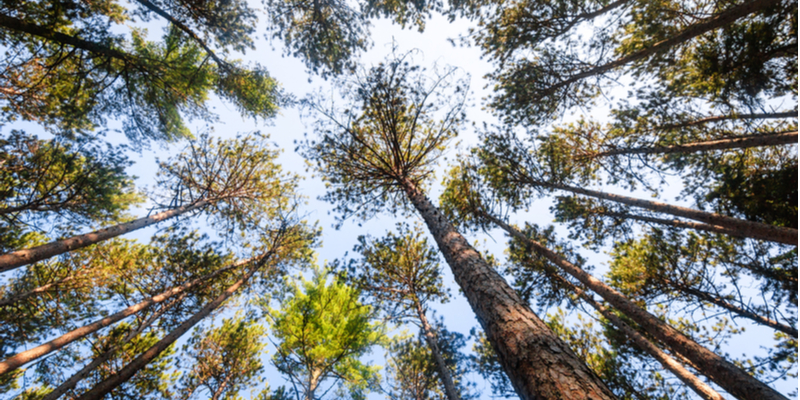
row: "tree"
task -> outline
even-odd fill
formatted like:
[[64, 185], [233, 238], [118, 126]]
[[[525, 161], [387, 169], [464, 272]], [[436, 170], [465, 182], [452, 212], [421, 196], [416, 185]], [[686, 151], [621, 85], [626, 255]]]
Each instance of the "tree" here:
[[[359, 291], [337, 280], [327, 283], [328, 273], [317, 269], [311, 282], [304, 279], [300, 284], [290, 283], [290, 297], [283, 302], [281, 310], [269, 309], [277, 350], [272, 360], [277, 369], [289, 379], [293, 386], [297, 398], [312, 400], [321, 398], [335, 386], [349, 391], [354, 398], [361, 398], [375, 386], [378, 368], [364, 363], [359, 359], [369, 351], [370, 347], [381, 342], [383, 337], [382, 327], [376, 322], [372, 322], [372, 310], [358, 301]], [[335, 381], [326, 389], [322, 389], [327, 380]]]
[[387, 236], [377, 239], [360, 236], [358, 245], [353, 249], [364, 258], [348, 265], [348, 278], [353, 280], [356, 286], [366, 293], [374, 302], [377, 309], [382, 311], [386, 320], [399, 321], [412, 321], [419, 326], [436, 365], [437, 374], [441, 381], [448, 399], [455, 400], [462, 398], [463, 388], [457, 388], [452, 375], [452, 366], [447, 365], [438, 344], [441, 340], [437, 338], [437, 333], [429, 322], [427, 316], [428, 304], [432, 301], [447, 302], [449, 295], [443, 287], [437, 252], [421, 237], [422, 233], [416, 226], [413, 230], [406, 225], [398, 224], [397, 234], [390, 232]]
[[[142, 9], [129, 10], [114, 0], [90, 4], [78, 1], [67, 1], [51, 7], [28, 1], [5, 4], [0, 17], [0, 34], [7, 45], [2, 70], [7, 71], [0, 79], [0, 95], [6, 104], [2, 117], [6, 120], [22, 119], [34, 121], [70, 137], [103, 126], [108, 118], [123, 118], [123, 130], [136, 145], [152, 140], [172, 141], [192, 136], [183, 121], [185, 115], [213, 120], [205, 105], [210, 91], [232, 102], [247, 116], [271, 118], [284, 101], [276, 82], [259, 66], [249, 68], [221, 59], [199, 36], [210, 35], [223, 51], [240, 51], [253, 46], [248, 34], [255, 20], [254, 11], [238, 0], [221, 6], [179, 1], [141, 1]], [[161, 42], [147, 42], [143, 31], [136, 29], [127, 30], [125, 35], [113, 34], [113, 30], [132, 22], [133, 15], [148, 19], [154, 10], [171, 23]], [[159, 4], [177, 11], [174, 16], [166, 14]], [[176, 23], [178, 18], [185, 18], [184, 22]]]
[[265, 328], [255, 323], [252, 319], [238, 315], [233, 318], [224, 319], [222, 325], [205, 332], [197, 328], [185, 348], [189, 348], [186, 355], [193, 365], [182, 376], [181, 399], [188, 399], [203, 389], [207, 390], [211, 400], [233, 399], [241, 389], [251, 385], [252, 380], [262, 372], [263, 368], [260, 358], [264, 352], [265, 344], [262, 340], [266, 334]]
[[291, 193], [295, 184], [294, 177], [284, 174], [274, 162], [278, 152], [269, 149], [264, 136], [252, 135], [230, 140], [214, 140], [206, 135], [189, 145], [187, 151], [178, 155], [173, 161], [159, 164], [159, 187], [166, 192], [161, 199], [155, 199], [165, 211], [128, 222], [28, 249], [20, 250], [0, 255], [0, 271], [6, 271], [84, 247], [158, 223], [171, 218], [203, 211], [210, 213], [213, 217], [212, 222], [220, 231], [233, 233], [234, 229], [239, 229], [263, 208], [288, 208], [287, 198], [280, 193]]
[[315, 164], [317, 171], [330, 186], [324, 198], [336, 205], [338, 211], [345, 215], [369, 216], [386, 208], [394, 211], [411, 205], [423, 217], [467, 299], [482, 325], [515, 389], [523, 399], [552, 396], [614, 398], [603, 383], [544, 324], [429, 200], [425, 195], [424, 184], [448, 140], [454, 136], [463, 118], [463, 101], [467, 90], [465, 81], [455, 81], [454, 93], [445, 95], [443, 91], [452, 80], [452, 71], [428, 81], [403, 56], [375, 66], [360, 76], [338, 85], [350, 102], [344, 110], [328, 109], [321, 100], [309, 100], [308, 104], [323, 115], [316, 129], [318, 140], [304, 144], [304, 156]]

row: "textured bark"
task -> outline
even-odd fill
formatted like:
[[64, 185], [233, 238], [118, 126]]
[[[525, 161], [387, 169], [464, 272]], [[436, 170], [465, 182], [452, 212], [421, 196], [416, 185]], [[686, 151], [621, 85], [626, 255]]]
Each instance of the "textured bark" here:
[[460, 400], [460, 396], [454, 384], [450, 371], [443, 358], [437, 342], [436, 334], [428, 322], [424, 311], [419, 301], [415, 300], [415, 306], [423, 331], [427, 343], [430, 349], [436, 363], [438, 372], [444, 386], [446, 395], [449, 400]]
[[615, 399], [614, 395], [591, 369], [586, 366], [571, 350], [568, 345], [561, 340], [538, 318], [499, 274], [485, 262], [479, 254], [420, 190], [409, 181], [404, 181], [402, 187], [408, 198], [423, 218], [452, 271], [455, 279], [476, 315], [496, 353], [501, 364], [515, 390], [522, 400], [547, 399]]
[[606, 307], [600, 304], [584, 291], [559, 275], [553, 274], [552, 276], [559, 280], [563, 284], [577, 294], [585, 301], [625, 334], [628, 337], [642, 350], [658, 361], [663, 367], [671, 372], [702, 398], [708, 400], [725, 400], [720, 394], [688, 370], [680, 363], [664, 352], [657, 346], [637, 331], [631, 327]]
[[662, 279], [664, 283], [675, 289], [704, 301], [708, 302], [744, 318], [749, 319], [754, 322], [785, 333], [796, 339], [798, 336], [798, 331], [796, 328], [786, 325], [743, 308], [735, 305], [716, 295], [701, 290], [695, 289], [683, 284], [666, 279]]
[[729, 24], [748, 15], [768, 8], [778, 4], [781, 0], [752, 0], [722, 12], [699, 23], [690, 26], [686, 29], [672, 37], [658, 42], [647, 48], [640, 50], [611, 62], [571, 76], [567, 79], [548, 88], [541, 97], [545, 96], [560, 88], [586, 78], [604, 73], [627, 64], [645, 59], [651, 56], [667, 50], [674, 46], [690, 40], [701, 35]]
[[552, 262], [562, 270], [575, 278], [635, 322], [652, 336], [689, 360], [695, 368], [729, 393], [739, 399], [768, 399], [773, 400], [786, 399], [784, 396], [718, 355], [697, 343], [632, 302], [620, 293], [539, 243], [529, 238], [518, 230], [489, 214], [482, 214], [510, 235], [517, 238], [533, 248], [537, 252]]
[[80, 396], [77, 400], [92, 400], [101, 399], [121, 384], [128, 380], [177, 340], [186, 332], [219, 307], [255, 274], [258, 270], [263, 261], [261, 261], [245, 275], [228, 288], [219, 296], [176, 328], [154, 345], [124, 367], [116, 373], [110, 376], [85, 393]]
[[121, 345], [128, 342], [140, 334], [169, 309], [185, 297], [185, 292], [168, 304], [164, 306], [157, 312], [152, 315], [135, 330], [129, 331], [119, 344], [110, 348], [100, 355], [96, 357], [90, 362], [52, 391], [43, 397], [41, 400], [56, 400], [67, 392], [75, 387], [77, 383], [86, 378], [91, 372], [111, 358], [117, 351]]
[[518, 182], [535, 186], [561, 190], [629, 205], [679, 217], [691, 219], [738, 232], [745, 237], [798, 246], [797, 229], [779, 227], [757, 222], [744, 220], [736, 218], [679, 206], [672, 205], [660, 202], [645, 200], [560, 184], [541, 181], [528, 178], [519, 178]]
[[660, 154], [689, 153], [705, 151], [746, 148], [768, 146], [790, 144], [796, 144], [798, 140], [798, 131], [786, 132], [767, 134], [730, 137], [714, 140], [670, 146], [639, 147], [633, 148], [621, 148], [582, 156], [591, 159], [602, 157], [618, 155], [649, 154]]
[[151, 216], [140, 218], [136, 220], [91, 232], [56, 241], [43, 245], [0, 255], [0, 272], [4, 272], [53, 257], [58, 255], [89, 246], [157, 223], [201, 208], [210, 203], [206, 200], [201, 200], [189, 205], [158, 213]]
[[249, 259], [235, 263], [193, 280], [182, 285], [176, 286], [155, 296], [149, 298], [109, 316], [69, 332], [44, 344], [17, 354], [0, 363], [0, 375], [14, 370], [27, 363], [58, 350], [71, 343], [103, 328], [111, 325], [150, 306], [164, 301], [226, 272], [253, 260]]

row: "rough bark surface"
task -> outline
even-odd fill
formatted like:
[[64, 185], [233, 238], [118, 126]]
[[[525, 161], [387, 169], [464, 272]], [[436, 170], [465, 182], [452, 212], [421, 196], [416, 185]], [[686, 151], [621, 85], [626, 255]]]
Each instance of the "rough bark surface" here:
[[4, 272], [78, 249], [131, 232], [186, 213], [199, 209], [208, 204], [208, 201], [202, 200], [193, 204], [162, 212], [146, 217], [140, 218], [136, 220], [65, 239], [56, 241], [43, 245], [0, 255], [0, 272]]
[[71, 331], [44, 344], [17, 354], [0, 363], [0, 375], [18, 368], [27, 363], [58, 350], [71, 343], [103, 328], [111, 325], [150, 306], [164, 301], [196, 286], [223, 273], [252, 261], [252, 258], [230, 265], [181, 285], [172, 288], [120, 311], [112, 315]]
[[735, 137], [731, 137], [714, 140], [670, 146], [638, 147], [634, 148], [620, 148], [587, 155], [588, 158], [594, 158], [618, 155], [647, 154], [659, 154], [690, 153], [715, 150], [738, 149], [756, 147], [790, 144], [796, 144], [798, 141], [798, 131], [768, 134], [743, 136]]
[[679, 217], [691, 219], [727, 229], [737, 231], [742, 235], [751, 238], [798, 246], [798, 230], [790, 228], [774, 226], [767, 224], [735, 218], [717, 214], [655, 201], [645, 200], [560, 184], [523, 178], [518, 181], [524, 184], [561, 190], [629, 205]]
[[177, 340], [190, 329], [220, 306], [254, 275], [258, 271], [259, 267], [254, 267], [244, 276], [237, 281], [219, 296], [176, 328], [154, 345], [128, 364], [115, 374], [110, 376], [85, 393], [80, 396], [77, 400], [92, 400], [101, 399], [118, 386], [128, 380]]
[[449, 400], [460, 400], [459, 394], [452, 379], [451, 373], [444, 360], [438, 345], [436, 335], [429, 323], [422, 307], [419, 301], [415, 301], [415, 305], [425, 338], [428, 345], [434, 358], [440, 377], [445, 388], [445, 394]]
[[485, 262], [479, 254], [430, 201], [427, 197], [410, 182], [403, 182], [403, 190], [425, 221], [452, 271], [456, 281], [464, 293], [499, 358], [501, 364], [521, 400], [548, 399], [615, 399], [614, 395], [591, 369], [590, 369], [532, 311], [498, 273]]
[[784, 396], [728, 361], [692, 340], [629, 300], [625, 296], [588, 273], [539, 243], [529, 238], [521, 232], [493, 216], [484, 214], [489, 219], [507, 232], [530, 246], [537, 252], [555, 264], [565, 272], [574, 277], [613, 306], [619, 310], [658, 340], [690, 361], [695, 368], [729, 393], [739, 399], [786, 400]]

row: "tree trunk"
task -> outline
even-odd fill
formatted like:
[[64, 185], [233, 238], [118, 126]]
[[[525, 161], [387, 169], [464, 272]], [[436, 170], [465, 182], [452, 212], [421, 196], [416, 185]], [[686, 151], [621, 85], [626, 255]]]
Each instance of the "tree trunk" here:
[[590, 159], [618, 155], [647, 154], [660, 154], [689, 153], [705, 151], [746, 148], [778, 145], [791, 144], [797, 144], [798, 140], [798, 131], [789, 132], [721, 138], [721, 139], [670, 146], [639, 147], [633, 148], [620, 148], [582, 156]]
[[670, 226], [683, 229], [691, 229], [699, 231], [713, 232], [741, 238], [747, 238], [749, 237], [741, 232], [741, 231], [729, 229], [721, 226], [677, 219], [666, 219], [656, 218], [633, 214], [598, 211], [597, 214], [614, 218], [628, 219], [657, 224]]
[[209, 204], [208, 200], [201, 200], [192, 204], [165, 211], [129, 222], [120, 224], [88, 233], [71, 237], [28, 249], [20, 250], [0, 255], [0, 272], [4, 272], [43, 260], [125, 234], [201, 208]]
[[177, 340], [186, 332], [215, 310], [253, 276], [260, 268], [264, 261], [263, 259], [249, 271], [249, 272], [227, 289], [219, 296], [176, 328], [154, 345], [124, 367], [119, 371], [98, 384], [90, 390], [81, 395], [77, 400], [94, 400], [102, 398], [118, 386], [128, 380]]
[[25, 292], [1, 299], [0, 300], [0, 307], [2, 307], [22, 301], [37, 294], [45, 292], [52, 288], [69, 282], [80, 276], [81, 272], [79, 271], [74, 274], [61, 279], [38, 287]]
[[633, 62], [639, 61], [669, 49], [674, 46], [690, 40], [711, 31], [727, 25], [743, 17], [779, 4], [780, 0], [752, 0], [724, 11], [701, 22], [690, 26], [681, 32], [670, 38], [658, 42], [647, 48], [640, 50], [611, 62], [576, 74], [544, 90], [538, 98], [544, 98], [560, 88], [586, 78], [601, 74]]
[[500, 275], [484, 261], [480, 255], [416, 186], [408, 180], [400, 183], [404, 192], [425, 221], [452, 271], [456, 281], [464, 293], [499, 358], [500, 362], [515, 390], [522, 400], [557, 398], [562, 399], [615, 399], [614, 395], [591, 369], [586, 366], [557, 335], [552, 332], [530, 309]]
[[679, 291], [715, 305], [737, 315], [751, 320], [758, 324], [766, 326], [785, 333], [794, 338], [798, 338], [798, 330], [790, 326], [782, 324], [776, 321], [735, 305], [719, 297], [708, 292], [692, 288], [686, 285], [663, 278], [661, 279], [665, 284]]
[[440, 351], [436, 335], [429, 324], [424, 311], [419, 301], [415, 297], [414, 302], [418, 317], [421, 323], [424, 335], [436, 363], [438, 372], [444, 386], [446, 395], [448, 400], [460, 400], [460, 396], [454, 384], [450, 371], [445, 362]]
[[163, 306], [160, 310], [152, 315], [135, 330], [130, 331], [117, 345], [113, 346], [90, 362], [52, 391], [43, 397], [41, 400], [57, 400], [68, 391], [74, 388], [79, 382], [87, 377], [91, 372], [111, 358], [121, 346], [128, 342], [140, 334], [158, 318], [173, 306], [185, 298], [186, 294], [185, 292], [168, 304]]
[[162, 302], [175, 295], [179, 294], [223, 273], [243, 265], [254, 259], [249, 259], [235, 263], [193, 280], [180, 286], [176, 286], [155, 296], [149, 298], [109, 316], [69, 332], [44, 344], [17, 354], [0, 363], [0, 375], [12, 371], [29, 362], [37, 359], [54, 351], [58, 350], [71, 343], [103, 328], [111, 325], [154, 304]]
[[662, 129], [670, 129], [681, 128], [728, 120], [753, 119], [774, 119], [795, 118], [799, 117], [797, 111], [785, 111], [785, 112], [746, 114], [738, 114], [714, 116], [703, 118], [696, 120], [682, 123], [666, 125], [658, 128]]
[[725, 400], [720, 394], [685, 368], [683, 365], [667, 354], [637, 331], [631, 327], [607, 308], [603, 306], [593, 299], [590, 295], [561, 276], [557, 274], [550, 275], [557, 279], [588, 303], [628, 337], [642, 350], [658, 361], [663, 367], [671, 372], [701, 397], [707, 400]]
[[528, 237], [521, 232], [488, 213], [481, 214], [503, 229], [510, 235], [521, 240], [565, 272], [579, 280], [582, 284], [596, 293], [635, 322], [654, 337], [691, 361], [698, 370], [732, 395], [739, 399], [762, 399], [787, 400], [784, 396], [711, 351], [695, 342], [653, 315], [637, 306], [623, 295], [580, 268], [574, 265], [546, 247]]
[[727, 229], [737, 231], [746, 237], [797, 246], [798, 242], [797, 229], [779, 227], [757, 222], [744, 220], [736, 218], [679, 206], [672, 205], [660, 202], [640, 199], [570, 186], [556, 183], [550, 183], [524, 177], [516, 179], [518, 182], [535, 186], [561, 190], [625, 204], [658, 212], [695, 220]]

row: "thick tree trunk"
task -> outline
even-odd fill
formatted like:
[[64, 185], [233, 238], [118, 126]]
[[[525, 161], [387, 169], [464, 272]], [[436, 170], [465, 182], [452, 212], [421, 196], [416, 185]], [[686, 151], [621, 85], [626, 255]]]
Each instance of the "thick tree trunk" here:
[[415, 299], [414, 301], [416, 310], [422, 327], [424, 336], [433, 356], [441, 379], [444, 386], [446, 395], [449, 400], [460, 400], [460, 396], [454, 384], [450, 371], [445, 362], [440, 351], [436, 335], [429, 323], [426, 317], [425, 312], [419, 301]]
[[582, 284], [599, 295], [610, 304], [619, 310], [658, 340], [668, 346], [675, 352], [680, 354], [690, 360], [695, 368], [739, 400], [754, 399], [786, 400], [784, 396], [711, 351], [695, 342], [653, 315], [637, 306], [623, 295], [583, 270], [564, 259], [557, 254], [494, 216], [484, 213], [485, 217], [503, 229], [510, 235], [517, 238], [533, 248], [537, 252], [552, 262], [565, 272], [579, 280]]
[[120, 385], [128, 380], [177, 340], [186, 332], [219, 307], [255, 274], [263, 264], [263, 259], [249, 271], [249, 272], [227, 289], [219, 296], [176, 328], [154, 345], [124, 367], [119, 371], [98, 384], [90, 390], [80, 396], [77, 400], [94, 400], [101, 399], [107, 394]]
[[165, 211], [129, 222], [102, 229], [92, 232], [56, 241], [43, 245], [0, 255], [0, 272], [4, 272], [53, 257], [58, 255], [89, 246], [157, 223], [201, 208], [210, 203], [206, 200], [201, 200], [192, 204]]
[[111, 358], [118, 351], [119, 347], [130, 341], [142, 332], [173, 306], [185, 298], [186, 294], [185, 292], [168, 304], [163, 306], [160, 310], [149, 317], [135, 330], [130, 331], [120, 342], [95, 358], [90, 362], [52, 391], [43, 397], [41, 400], [57, 400], [68, 391], [74, 388], [79, 382], [87, 377], [91, 372]]
[[539, 98], [543, 98], [560, 88], [586, 78], [601, 74], [630, 63], [645, 59], [651, 56], [667, 50], [674, 46], [690, 40], [711, 31], [727, 25], [743, 17], [779, 4], [780, 0], [751, 0], [722, 12], [699, 23], [690, 26], [681, 32], [670, 38], [661, 41], [647, 48], [640, 50], [611, 62], [574, 75], [546, 89]]
[[625, 196], [607, 193], [586, 189], [555, 183], [545, 182], [523, 177], [518, 179], [518, 183], [561, 190], [638, 207], [662, 213], [695, 220], [708, 224], [739, 232], [744, 236], [751, 238], [798, 246], [797, 229], [779, 227], [757, 222], [749, 221], [717, 214], [655, 201], [644, 200]]
[[620, 155], [647, 154], [658, 154], [691, 153], [705, 151], [746, 148], [768, 146], [790, 144], [797, 144], [798, 140], [798, 131], [789, 132], [731, 137], [701, 142], [689, 143], [680, 145], [630, 148], [622, 148], [581, 156], [593, 159], [601, 157]]
[[17, 354], [5, 360], [0, 363], [0, 375], [14, 370], [27, 363], [58, 350], [71, 343], [103, 328], [111, 325], [150, 306], [164, 301], [211, 279], [223, 273], [243, 265], [254, 260], [250, 259], [232, 264], [179, 286], [174, 287], [155, 296], [149, 298], [109, 316], [69, 332], [44, 344]]
[[571, 350], [568, 345], [561, 340], [538, 318], [499, 274], [485, 262], [479, 254], [420, 190], [409, 181], [401, 182], [404, 192], [425, 221], [452, 271], [455, 279], [467, 298], [494, 349], [507, 376], [522, 400], [547, 399], [614, 399], [614, 395], [591, 369], [586, 366]]
[[681, 283], [662, 278], [661, 280], [667, 285], [679, 291], [715, 305], [744, 318], [749, 319], [758, 324], [766, 326], [785, 333], [795, 338], [799, 337], [797, 328], [782, 324], [776, 321], [735, 305], [717, 296], [702, 290], [695, 289]]
[[590, 295], [561, 276], [557, 274], [551, 275], [581, 297], [585, 301], [625, 334], [628, 337], [642, 350], [658, 361], [663, 367], [671, 372], [702, 398], [708, 400], [725, 400], [720, 394], [692, 373], [686, 369], [683, 365], [667, 354], [637, 331], [631, 327], [607, 308], [597, 302]]

